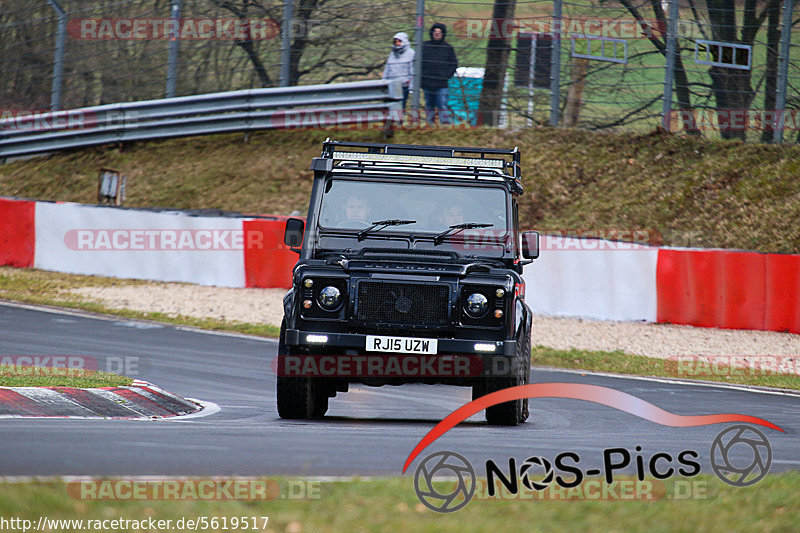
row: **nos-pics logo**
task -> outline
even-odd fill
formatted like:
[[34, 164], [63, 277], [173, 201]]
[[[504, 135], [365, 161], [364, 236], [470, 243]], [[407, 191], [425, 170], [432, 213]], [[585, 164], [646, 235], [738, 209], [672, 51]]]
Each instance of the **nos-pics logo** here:
[[[414, 478], [414, 487], [420, 502], [434, 511], [442, 513], [454, 512], [466, 506], [475, 494], [478, 480], [474, 467], [463, 455], [449, 451], [442, 451], [428, 455], [418, 464]], [[772, 460], [772, 449], [765, 435], [753, 427], [745, 425], [734, 425], [720, 432], [713, 440], [709, 457], [712, 469], [719, 479], [732, 486], [745, 487], [758, 483], [769, 471]], [[553, 468], [547, 458], [533, 457], [524, 462], [518, 474], [523, 486], [529, 490], [542, 491], [548, 488], [554, 479]], [[529, 478], [528, 469], [544, 470], [544, 477], [535, 481]]]
[[[443, 513], [457, 511], [469, 503], [475, 492], [477, 479], [474, 469], [467, 459], [458, 453], [446, 451], [429, 454], [418, 466], [415, 473], [414, 484], [417, 495], [420, 501], [429, 508], [435, 511]], [[456, 478], [455, 486], [451, 482]]]

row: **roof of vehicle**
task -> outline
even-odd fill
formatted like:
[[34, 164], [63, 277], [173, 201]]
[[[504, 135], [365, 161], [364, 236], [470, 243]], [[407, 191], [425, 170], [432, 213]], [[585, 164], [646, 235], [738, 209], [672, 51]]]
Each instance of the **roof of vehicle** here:
[[329, 172], [344, 171], [392, 176], [491, 181], [499, 181], [508, 183], [514, 196], [522, 194], [520, 155], [518, 148], [506, 149], [441, 146], [409, 145], [376, 143], [344, 142], [327, 139], [324, 143], [321, 157], [315, 158], [311, 166], [311, 170], [321, 170]]

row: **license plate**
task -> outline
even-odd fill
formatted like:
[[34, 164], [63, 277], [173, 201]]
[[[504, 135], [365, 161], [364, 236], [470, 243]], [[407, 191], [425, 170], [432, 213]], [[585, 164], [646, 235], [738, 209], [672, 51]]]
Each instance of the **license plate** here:
[[376, 336], [368, 335], [366, 339], [366, 351], [425, 354], [437, 354], [437, 339], [387, 336]]

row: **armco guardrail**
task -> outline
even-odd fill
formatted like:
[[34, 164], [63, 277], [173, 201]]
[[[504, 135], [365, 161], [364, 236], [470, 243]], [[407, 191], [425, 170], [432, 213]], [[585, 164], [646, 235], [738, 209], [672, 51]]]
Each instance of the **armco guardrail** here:
[[391, 113], [397, 113], [401, 111], [402, 91], [399, 81], [364, 81], [334, 84], [246, 90], [97, 106], [17, 117], [0, 120], [0, 159], [102, 144], [240, 131], [344, 125], [383, 121]]

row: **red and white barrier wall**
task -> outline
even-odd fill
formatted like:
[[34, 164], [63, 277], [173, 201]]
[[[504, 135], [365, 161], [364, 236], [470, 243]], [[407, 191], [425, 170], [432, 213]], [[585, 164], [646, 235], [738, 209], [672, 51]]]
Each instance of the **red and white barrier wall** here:
[[179, 212], [160, 212], [66, 203], [35, 202], [0, 198], [0, 264], [72, 273], [164, 281], [178, 281], [228, 287], [285, 287], [290, 285], [292, 268], [298, 256], [283, 244], [285, 217], [228, 217], [194, 216]]
[[657, 274], [658, 321], [703, 326], [780, 331], [800, 333], [800, 255], [768, 254], [723, 250], [663, 249], [659, 251]]
[[18, 267], [32, 267], [34, 259], [35, 231], [35, 202], [0, 198], [0, 265], [8, 265]]
[[643, 320], [652, 322], [656, 320], [656, 271], [658, 256], [658, 248], [596, 239], [580, 239], [556, 236], [540, 235], [540, 258], [524, 268], [524, 278], [526, 282], [526, 301], [535, 313], [562, 316], [570, 316], [609, 320]]
[[[725, 250], [659, 248], [597, 239], [577, 239], [542, 235], [541, 258], [525, 268], [528, 302], [536, 313], [610, 320], [637, 320], [714, 327], [800, 332], [800, 255], [766, 254]], [[283, 244], [285, 217], [217, 217], [62, 203], [52, 203], [0, 198], [0, 264], [83, 274], [182, 282], [231, 287], [289, 287], [296, 255]]]
[[657, 247], [598, 240], [551, 237], [542, 235], [540, 259], [525, 268], [528, 302], [534, 311], [543, 314], [612, 320], [638, 320], [709, 327], [779, 331], [800, 333], [800, 255], [770, 254], [719, 249], [694, 249]]

